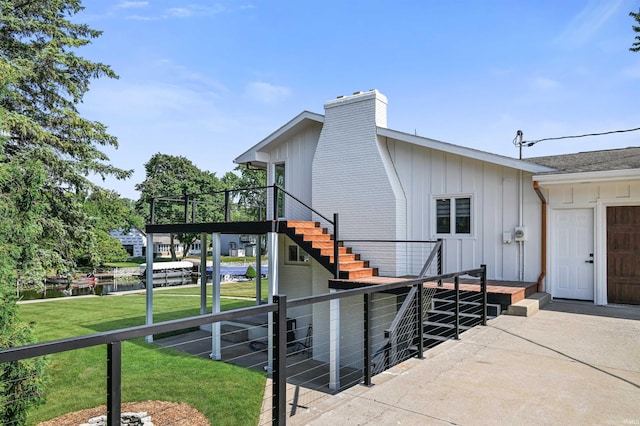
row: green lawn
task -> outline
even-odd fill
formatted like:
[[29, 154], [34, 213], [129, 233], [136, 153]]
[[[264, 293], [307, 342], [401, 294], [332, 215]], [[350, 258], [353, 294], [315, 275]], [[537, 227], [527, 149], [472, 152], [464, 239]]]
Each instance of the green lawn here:
[[[226, 297], [242, 297], [255, 299], [256, 290], [255, 287], [255, 280], [252, 280], [244, 282], [221, 283], [221, 296]], [[201, 287], [197, 286], [181, 287], [177, 286], [164, 289], [162, 292], [156, 292], [156, 294], [192, 295], [195, 296], [199, 296]], [[263, 278], [261, 286], [262, 299], [266, 299], [268, 295], [268, 280], [264, 279]], [[212, 284], [207, 284], [207, 299], [210, 306], [212, 292]]]
[[[122, 402], [153, 400], [162, 400], [188, 403], [204, 413], [213, 425], [257, 425], [265, 383], [265, 373], [245, 369], [145, 343], [143, 339], [136, 339], [122, 344]], [[141, 294], [87, 298], [73, 298], [21, 305], [19, 309], [22, 319], [32, 324], [39, 342], [141, 325], [145, 323], [145, 296]], [[33, 425], [68, 412], [100, 405], [106, 403], [106, 347], [98, 346], [49, 356], [47, 370], [46, 403], [30, 412], [28, 424]], [[199, 287], [175, 288], [154, 292], [154, 322], [199, 315]], [[254, 305], [253, 301], [222, 299], [222, 310]], [[209, 311], [212, 301], [208, 298]], [[183, 297], [191, 293], [195, 297]]]

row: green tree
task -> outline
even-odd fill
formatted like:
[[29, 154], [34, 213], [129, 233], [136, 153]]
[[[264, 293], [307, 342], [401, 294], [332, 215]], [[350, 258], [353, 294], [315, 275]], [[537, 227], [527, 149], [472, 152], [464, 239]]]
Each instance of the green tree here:
[[640, 10], [636, 13], [632, 12], [631, 11], [629, 15], [635, 20], [638, 25], [632, 25], [632, 29], [633, 29], [635, 33], [639, 33], [635, 36], [635, 41], [630, 49], [632, 52], [636, 52], [640, 51]]
[[[70, 18], [81, 10], [80, 0], [44, 0], [32, 1], [0, 0], [0, 301], [0, 348], [20, 346], [34, 341], [29, 328], [18, 319], [15, 301], [16, 286], [24, 283], [41, 285], [46, 274], [53, 270], [71, 270], [80, 252], [89, 259], [97, 259], [98, 238], [91, 218], [85, 208], [85, 201], [98, 188], [88, 180], [89, 174], [126, 178], [132, 173], [112, 166], [100, 146], [117, 146], [117, 140], [107, 133], [104, 125], [80, 116], [76, 107], [86, 92], [92, 79], [105, 76], [115, 78], [115, 73], [106, 65], [89, 61], [77, 56], [75, 51], [101, 34], [85, 25], [71, 22]], [[0, 424], [24, 424], [28, 407], [41, 402], [43, 360], [34, 359], [0, 365]]]
[[76, 107], [88, 89], [91, 79], [105, 76], [116, 79], [115, 73], [106, 65], [89, 61], [77, 55], [76, 50], [102, 34], [84, 24], [73, 23], [69, 19], [83, 8], [78, 0], [50, 0], [30, 1], [0, 0], [0, 81], [7, 81], [7, 91], [0, 101], [4, 114], [0, 130], [6, 139], [0, 148], [1, 167], [12, 167], [21, 172], [13, 177], [6, 176], [4, 189], [10, 194], [18, 189], [20, 175], [35, 179], [22, 164], [27, 164], [45, 178], [37, 182], [40, 197], [38, 231], [40, 237], [36, 246], [23, 251], [16, 264], [22, 279], [28, 276], [37, 284], [50, 270], [73, 270], [79, 253], [92, 261], [97, 260], [97, 239], [92, 221], [85, 211], [84, 202], [97, 187], [88, 180], [89, 174], [126, 178], [132, 173], [110, 165], [108, 157], [98, 148], [102, 146], [117, 146], [116, 138], [108, 134], [104, 125], [80, 116]]
[[[193, 219], [193, 207], [195, 202], [195, 222], [212, 222], [224, 220], [224, 195], [220, 181], [213, 173], [201, 170], [185, 157], [157, 153], [145, 164], [146, 176], [145, 181], [135, 186], [141, 193], [141, 197], [137, 204], [138, 212], [150, 223], [150, 200], [155, 199], [154, 219], [155, 223], [184, 223], [186, 218], [190, 223]], [[171, 254], [172, 260], [178, 260], [174, 248], [174, 242], [177, 238], [183, 244], [183, 256], [187, 255], [191, 244], [201, 238], [199, 234], [179, 234], [171, 234]], [[185, 199], [188, 195], [189, 211], [185, 219]]]
[[233, 172], [227, 172], [221, 179], [226, 189], [233, 189], [233, 203], [235, 207], [235, 220], [254, 221], [266, 219], [267, 188], [265, 188], [266, 184], [266, 171], [259, 169], [253, 169], [243, 166], [237, 166]]

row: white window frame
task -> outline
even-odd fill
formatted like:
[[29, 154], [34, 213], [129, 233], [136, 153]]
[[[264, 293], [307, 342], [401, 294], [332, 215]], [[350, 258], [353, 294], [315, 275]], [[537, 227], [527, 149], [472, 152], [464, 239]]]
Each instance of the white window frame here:
[[[458, 194], [444, 194], [432, 196], [431, 205], [432, 219], [431, 223], [432, 229], [432, 235], [435, 237], [448, 238], [446, 237], [467, 238], [474, 238], [475, 232], [475, 221], [476, 217], [474, 195], [470, 193], [462, 193]], [[453, 201], [457, 199], [464, 199], [467, 198], [470, 200], [470, 225], [469, 223], [470, 233], [456, 233], [455, 224], [456, 212], [455, 207], [456, 203], [450, 201]], [[446, 233], [437, 233], [437, 200], [448, 199], [451, 203], [450, 216], [450, 232]]]

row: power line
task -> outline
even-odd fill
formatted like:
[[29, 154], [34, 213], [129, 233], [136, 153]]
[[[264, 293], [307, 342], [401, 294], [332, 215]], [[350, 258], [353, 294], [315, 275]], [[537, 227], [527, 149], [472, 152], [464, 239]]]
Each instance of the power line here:
[[536, 140], [528, 141], [517, 140], [522, 134], [520, 130], [514, 139], [513, 144], [517, 146], [525, 146], [530, 147], [542, 141], [555, 140], [567, 139], [572, 138], [578, 138], [596, 136], [606, 135], [610, 134], [631, 132], [640, 130], [640, 127], [636, 128], [610, 131], [598, 133], [593, 133], [578, 135], [563, 136], [559, 137], [545, 138]]

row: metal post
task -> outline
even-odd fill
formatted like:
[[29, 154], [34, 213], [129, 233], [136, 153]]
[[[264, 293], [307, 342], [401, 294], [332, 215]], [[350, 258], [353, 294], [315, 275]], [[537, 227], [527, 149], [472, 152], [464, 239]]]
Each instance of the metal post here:
[[197, 202], [196, 200], [195, 200], [196, 199], [192, 200], [192, 223], [196, 223]]
[[230, 209], [231, 211], [230, 204], [230, 191], [226, 189], [225, 190], [225, 222], [230, 222]]
[[207, 285], [207, 269], [206, 265], [207, 257], [207, 246], [208, 234], [203, 232], [200, 236], [201, 249], [200, 260], [200, 314], [203, 315], [207, 313], [207, 300], [206, 302], [207, 293], [206, 289]]
[[262, 272], [261, 265], [261, 235], [256, 235], [256, 281], [255, 285], [256, 289], [256, 305], [260, 305], [262, 302], [261, 290], [262, 286], [261, 279]]
[[339, 255], [339, 234], [338, 230], [339, 220], [338, 213], [334, 213], [333, 217], [334, 223], [334, 268], [335, 266], [334, 275], [334, 279], [339, 279], [340, 268]]
[[274, 184], [273, 189], [273, 214], [272, 219], [277, 221], [278, 217], [278, 186]]
[[372, 359], [371, 330], [371, 321], [370, 317], [371, 309], [371, 299], [372, 295], [366, 292], [364, 295], [364, 384], [366, 386], [372, 386], [371, 380], [372, 374]]
[[481, 267], [482, 269], [481, 280], [482, 302], [482, 325], [485, 326], [487, 325], [487, 293], [486, 270], [486, 265], [482, 263]]
[[438, 240], [440, 244], [438, 250], [438, 257], [437, 270], [438, 268], [437, 274], [442, 276], [443, 272], [443, 266], [442, 268], [443, 260], [443, 240], [442, 238], [438, 239]]
[[[154, 281], [153, 276], [153, 256], [154, 252], [153, 241], [153, 234], [148, 232], [147, 237], [146, 264], [145, 274], [146, 273], [145, 287], [146, 293], [146, 315], [145, 324], [149, 325], [153, 324], [153, 285]], [[149, 343], [153, 342], [153, 335], [148, 335], [145, 342]]]
[[120, 426], [121, 422], [121, 342], [118, 341], [107, 344], [107, 424], [110, 426]]
[[417, 306], [417, 322], [416, 327], [418, 339], [418, 353], [417, 357], [420, 359], [424, 359], [424, 329], [423, 306], [423, 297], [424, 287], [423, 283], [418, 283], [416, 288]]
[[189, 196], [186, 194], [184, 194], [184, 223], [189, 223], [188, 217], [189, 203]]
[[155, 222], [155, 198], [153, 198], [151, 199], [150, 208], [150, 224], [154, 224]]
[[460, 332], [459, 330], [460, 320], [460, 305], [459, 282], [459, 276], [455, 276], [454, 280], [455, 288], [455, 339], [458, 340]]
[[279, 307], [274, 314], [273, 359], [272, 363], [273, 367], [272, 376], [272, 425], [286, 425], [286, 358], [287, 352], [286, 340], [287, 332], [286, 295], [275, 295], [272, 300]]

